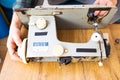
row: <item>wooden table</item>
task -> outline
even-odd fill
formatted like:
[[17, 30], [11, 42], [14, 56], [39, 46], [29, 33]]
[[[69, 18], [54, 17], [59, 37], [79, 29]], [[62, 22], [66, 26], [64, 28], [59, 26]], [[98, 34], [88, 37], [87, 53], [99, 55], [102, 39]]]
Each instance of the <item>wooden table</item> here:
[[[42, 62], [44, 63], [31, 62], [27, 64], [24, 64], [20, 62], [18, 62], [11, 60], [9, 54], [7, 53], [3, 66], [0, 76], [0, 80], [120, 80], [120, 60], [118, 56], [119, 51], [115, 48], [114, 43], [113, 36], [112, 38], [111, 32], [109, 27], [115, 25], [109, 25], [105, 28], [100, 30], [100, 31], [109, 33], [110, 42], [111, 46], [111, 52], [109, 58], [103, 62], [104, 66], [103, 67], [99, 67], [98, 64], [98, 62], [86, 62], [72, 63], [68, 65], [62, 65], [61, 67], [55, 62]], [[57, 37], [61, 40], [66, 41], [82, 42], [87, 42], [85, 41], [89, 40], [90, 36], [93, 31], [91, 30], [59, 30], [58, 33], [59, 37]]]

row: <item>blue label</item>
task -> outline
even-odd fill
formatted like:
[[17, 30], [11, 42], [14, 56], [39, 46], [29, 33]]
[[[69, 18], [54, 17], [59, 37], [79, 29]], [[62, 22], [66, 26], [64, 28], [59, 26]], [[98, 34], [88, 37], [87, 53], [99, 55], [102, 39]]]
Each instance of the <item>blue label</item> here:
[[48, 42], [33, 42], [33, 46], [48, 46]]

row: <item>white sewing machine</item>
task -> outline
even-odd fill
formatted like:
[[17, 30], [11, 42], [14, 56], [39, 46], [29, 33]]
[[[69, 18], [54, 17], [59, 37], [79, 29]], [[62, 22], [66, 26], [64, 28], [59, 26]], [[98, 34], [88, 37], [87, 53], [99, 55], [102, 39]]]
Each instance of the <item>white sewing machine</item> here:
[[[22, 59], [24, 63], [28, 63], [29, 61], [44, 62], [49, 62], [58, 61], [59, 64], [69, 64], [70, 62], [89, 61], [99, 61], [99, 66], [102, 66], [102, 61], [107, 58], [110, 53], [110, 48], [108, 34], [106, 33], [101, 33], [97, 30], [100, 28], [102, 28], [109, 23], [109, 22], [114, 15], [117, 10], [117, 8], [115, 7], [109, 7], [98, 5], [49, 5], [47, 1], [48, 0], [44, 0], [44, 2], [42, 6], [38, 6], [35, 8], [30, 8], [16, 9], [16, 11], [18, 15], [23, 23], [27, 23], [29, 27], [28, 38], [23, 40], [23, 43], [21, 48], [18, 48], [18, 53], [19, 55]], [[87, 43], [76, 43], [64, 42], [57, 39], [57, 35], [56, 33], [57, 29], [79, 29], [82, 28], [93, 28], [94, 32], [91, 36], [91, 37]], [[94, 16], [94, 12], [96, 11], [108, 11], [108, 14], [103, 16]]]

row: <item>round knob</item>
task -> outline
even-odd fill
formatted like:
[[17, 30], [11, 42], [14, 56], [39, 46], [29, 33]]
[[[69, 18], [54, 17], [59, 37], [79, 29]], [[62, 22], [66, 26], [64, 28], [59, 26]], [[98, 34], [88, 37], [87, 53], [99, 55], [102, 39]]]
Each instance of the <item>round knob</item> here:
[[22, 46], [20, 47], [18, 47], [18, 52], [17, 50], [19, 57], [20, 55], [21, 60], [22, 58], [23, 63], [27, 64], [26, 54], [27, 46], [27, 38], [25, 38], [22, 43]]
[[55, 46], [54, 46], [53, 50], [53, 54], [56, 56], [60, 56], [64, 53], [64, 49], [61, 45], [57, 45]]
[[93, 35], [91, 37], [92, 40], [95, 41], [101, 41], [102, 39], [101, 35], [98, 33], [93, 33]]
[[36, 24], [37, 28], [42, 29], [46, 28], [47, 24], [47, 22], [44, 18], [40, 18], [36, 20]]

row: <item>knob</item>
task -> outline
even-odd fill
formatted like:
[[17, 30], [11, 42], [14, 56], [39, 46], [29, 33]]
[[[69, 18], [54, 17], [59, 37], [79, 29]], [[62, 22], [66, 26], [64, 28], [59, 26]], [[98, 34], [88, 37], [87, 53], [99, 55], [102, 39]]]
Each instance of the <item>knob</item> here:
[[44, 18], [40, 18], [38, 19], [37, 19], [35, 23], [37, 28], [42, 29], [46, 28], [47, 26], [47, 22]]
[[27, 46], [27, 38], [25, 38], [22, 43], [22, 46], [20, 47], [18, 47], [18, 52], [17, 50], [19, 57], [20, 55], [21, 60], [22, 58], [23, 63], [27, 64], [26, 54]]
[[96, 41], [101, 41], [102, 39], [101, 35], [98, 33], [97, 32], [93, 33], [93, 35], [91, 37], [92, 40], [98, 42]]
[[56, 56], [60, 56], [64, 53], [64, 49], [61, 45], [57, 45], [55, 46], [54, 46], [53, 50], [53, 54]]

